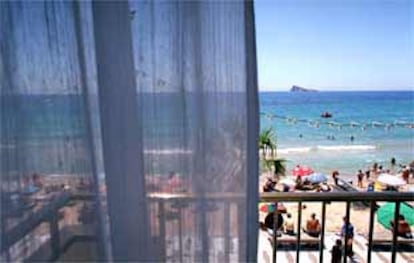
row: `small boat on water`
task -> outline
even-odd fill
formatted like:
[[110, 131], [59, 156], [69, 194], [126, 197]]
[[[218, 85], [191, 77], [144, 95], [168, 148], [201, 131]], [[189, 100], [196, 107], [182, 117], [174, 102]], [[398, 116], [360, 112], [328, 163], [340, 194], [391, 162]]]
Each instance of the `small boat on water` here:
[[332, 113], [325, 111], [327, 112], [323, 112], [320, 116], [323, 118], [331, 118], [332, 117]]

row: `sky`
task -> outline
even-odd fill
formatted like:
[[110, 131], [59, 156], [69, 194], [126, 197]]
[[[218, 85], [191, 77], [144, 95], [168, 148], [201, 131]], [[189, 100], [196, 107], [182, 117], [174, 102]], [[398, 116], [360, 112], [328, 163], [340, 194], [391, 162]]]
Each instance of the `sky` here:
[[414, 0], [255, 0], [255, 10], [259, 87], [260, 91], [275, 90], [289, 90], [293, 84], [308, 88], [322, 90], [414, 90]]

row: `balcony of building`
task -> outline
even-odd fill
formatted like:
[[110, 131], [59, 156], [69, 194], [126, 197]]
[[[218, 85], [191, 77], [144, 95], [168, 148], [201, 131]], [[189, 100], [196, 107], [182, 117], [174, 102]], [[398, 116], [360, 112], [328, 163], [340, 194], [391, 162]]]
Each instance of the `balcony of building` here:
[[[303, 214], [305, 204], [318, 204], [322, 210], [313, 212], [319, 213], [322, 228], [319, 237], [312, 237], [302, 231], [295, 231], [295, 236], [279, 235], [266, 229], [260, 229], [258, 221], [246, 222], [258, 228], [257, 258], [258, 262], [331, 262], [332, 248], [337, 239], [346, 240], [350, 237], [340, 237], [334, 232], [327, 230], [327, 212], [330, 206], [341, 203], [344, 207], [344, 215], [353, 220], [352, 207], [365, 206], [369, 211], [369, 215], [366, 219], [366, 228], [355, 230], [352, 249], [354, 256], [342, 258], [343, 262], [413, 262], [414, 240], [397, 236], [395, 231], [389, 230], [388, 236], [380, 235], [376, 232], [378, 225], [376, 212], [378, 205], [387, 202], [395, 202], [396, 209], [392, 217], [397, 218], [400, 212], [401, 204], [412, 203], [412, 193], [355, 193], [351, 195], [347, 193], [334, 192], [330, 193], [263, 193], [260, 201], [276, 203], [276, 207], [282, 203], [287, 207], [297, 207], [295, 229], [302, 229], [306, 223]], [[209, 195], [202, 198], [189, 194], [170, 194], [154, 192], [148, 195], [150, 222], [150, 241], [157, 249], [151, 257], [161, 262], [194, 262], [202, 254], [211, 262], [238, 262], [243, 256], [242, 246], [245, 241], [237, 237], [237, 232], [242, 224], [236, 215], [241, 212], [243, 197], [234, 194], [222, 195]], [[99, 248], [105, 245], [105, 238], [99, 237], [99, 230], [94, 222], [94, 195], [84, 191], [58, 191], [46, 198], [35, 198], [36, 202], [31, 208], [26, 208], [18, 213], [3, 214], [3, 222], [7, 222], [7, 227], [3, 230], [1, 251], [2, 261], [99, 261]], [[198, 235], [195, 222], [197, 213], [203, 213], [207, 221], [208, 230], [210, 234], [204, 244]], [[344, 255], [350, 247], [344, 246]], [[278, 215], [273, 223], [277, 225]]]

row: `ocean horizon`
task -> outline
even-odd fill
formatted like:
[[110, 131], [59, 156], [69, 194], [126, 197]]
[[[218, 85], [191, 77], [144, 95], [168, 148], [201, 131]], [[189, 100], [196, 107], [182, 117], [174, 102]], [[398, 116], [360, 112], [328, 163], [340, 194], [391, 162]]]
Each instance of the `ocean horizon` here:
[[[414, 92], [414, 87], [407, 87], [409, 88], [393, 89], [377, 89], [379, 90], [371, 89], [367, 88], [367, 89], [362, 88], [352, 89], [342, 88], [344, 89], [324, 89], [320, 90], [316, 88], [315, 89], [311, 88], [317, 93], [334, 92]], [[287, 92], [291, 92], [290, 90], [291, 89], [280, 89], [268, 90], [263, 88], [259, 88], [259, 94], [262, 93], [277, 93], [281, 92], [282, 93]], [[296, 92], [297, 93], [302, 93], [300, 92]], [[292, 92], [292, 93], [296, 93], [294, 92]], [[308, 92], [303, 92], [306, 93]]]

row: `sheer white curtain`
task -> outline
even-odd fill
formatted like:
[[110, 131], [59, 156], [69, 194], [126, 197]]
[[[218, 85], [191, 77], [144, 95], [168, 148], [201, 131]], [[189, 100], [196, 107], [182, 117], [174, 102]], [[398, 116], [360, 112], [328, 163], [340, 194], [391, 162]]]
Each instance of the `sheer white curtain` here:
[[67, 194], [72, 191], [83, 190], [96, 194], [96, 189], [94, 153], [91, 141], [90, 119], [86, 93], [85, 81], [88, 76], [85, 67], [81, 68], [81, 54], [87, 50], [86, 45], [79, 45], [79, 28], [73, 2], [11, 2], [1, 1], [0, 6], [0, 43], [1, 47], [0, 66], [0, 148], [1, 168], [0, 172], [1, 192], [1, 259], [11, 261], [30, 259], [50, 239], [55, 243], [53, 232], [66, 230], [86, 224], [92, 229], [97, 226], [97, 218], [94, 212], [97, 207], [95, 202], [77, 202], [69, 206], [61, 206], [68, 203]]
[[[257, 145], [258, 116], [253, 4], [249, 2], [186, 1], [74, 2], [1, 2], [0, 18], [1, 176], [2, 207], [2, 260], [29, 257], [35, 249], [16, 252], [19, 246], [7, 241], [10, 225], [17, 225], [29, 216], [24, 212], [15, 218], [8, 215], [15, 208], [10, 196], [26, 191], [28, 177], [39, 173], [44, 188], [54, 184], [69, 185], [73, 193], [86, 184], [95, 198], [91, 206], [99, 216], [86, 223], [78, 219], [72, 224], [93, 225], [99, 243], [95, 258], [138, 261], [227, 262], [256, 260], [257, 232]], [[43, 230], [36, 229], [25, 240], [26, 247], [33, 247]], [[64, 218], [85, 213], [87, 205], [83, 204], [69, 211]], [[60, 227], [68, 224], [65, 220]]]
[[[247, 172], [256, 160], [248, 158], [248, 150], [255, 151], [248, 142], [256, 139], [248, 131], [249, 111], [256, 111], [254, 94], [249, 94], [249, 88], [256, 93], [256, 85], [251, 80], [255, 73], [255, 67], [246, 63], [255, 63], [253, 46], [246, 44], [247, 40], [254, 41], [252, 27], [247, 28], [251, 5], [240, 1], [227, 2], [209, 1], [194, 2], [182, 1], [163, 2], [149, 1], [131, 2], [133, 43], [138, 96], [143, 125], [144, 166], [147, 182], [156, 182], [151, 190], [159, 192], [184, 192], [203, 197], [215, 193], [215, 203], [201, 198], [198, 203], [185, 206], [180, 210], [178, 219], [167, 221], [167, 241], [174, 247], [166, 253], [168, 258], [192, 262], [207, 258], [211, 261], [244, 261], [245, 257], [248, 225], [256, 226], [256, 212], [249, 207], [248, 198], [256, 202], [255, 192], [249, 197], [247, 188], [256, 186], [255, 172]], [[239, 197], [236, 203], [227, 203], [228, 199], [219, 196], [231, 193]], [[179, 184], [170, 183], [168, 176], [176, 177]], [[181, 246], [185, 246], [186, 256], [181, 255]], [[246, 213], [251, 213], [250, 222], [246, 221]], [[255, 126], [254, 120], [250, 119], [250, 125]]]

